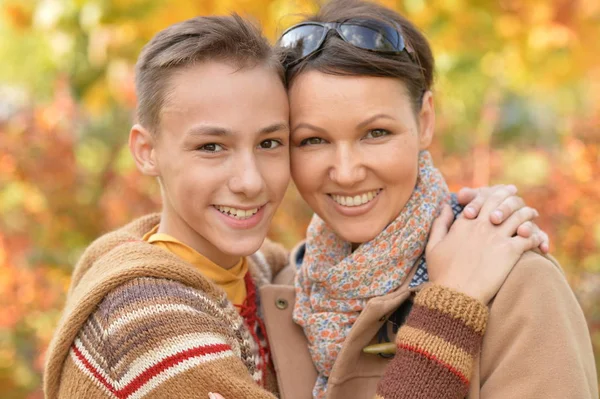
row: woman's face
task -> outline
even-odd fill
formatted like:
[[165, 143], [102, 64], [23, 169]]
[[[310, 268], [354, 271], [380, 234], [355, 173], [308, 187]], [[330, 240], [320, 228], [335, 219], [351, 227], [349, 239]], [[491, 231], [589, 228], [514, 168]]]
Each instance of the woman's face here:
[[435, 120], [431, 92], [425, 93], [422, 109], [415, 114], [405, 85], [399, 79], [361, 76], [337, 76], [315, 71], [309, 71], [297, 76], [289, 92], [291, 111], [291, 170], [293, 179], [302, 196], [316, 213], [342, 238], [353, 243], [367, 242], [379, 234], [400, 212], [409, 199], [417, 181], [419, 151], [428, 147], [431, 141]]

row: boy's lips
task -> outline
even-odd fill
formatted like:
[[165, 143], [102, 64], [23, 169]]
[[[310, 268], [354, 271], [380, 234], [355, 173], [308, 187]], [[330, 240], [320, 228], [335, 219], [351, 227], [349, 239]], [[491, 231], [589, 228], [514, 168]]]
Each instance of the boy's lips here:
[[254, 227], [260, 223], [264, 217], [266, 204], [264, 204], [252, 208], [247, 206], [245, 207], [236, 207], [217, 205], [213, 205], [213, 207], [218, 213], [220, 218], [229, 226], [236, 229], [248, 229]]

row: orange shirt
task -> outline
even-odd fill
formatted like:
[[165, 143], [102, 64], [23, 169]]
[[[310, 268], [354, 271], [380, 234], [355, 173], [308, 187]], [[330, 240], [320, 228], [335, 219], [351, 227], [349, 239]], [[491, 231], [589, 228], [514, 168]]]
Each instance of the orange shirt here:
[[241, 305], [245, 300], [247, 293], [244, 278], [248, 270], [248, 266], [245, 256], [234, 266], [230, 269], [224, 269], [195, 250], [170, 235], [163, 233], [157, 233], [158, 225], [144, 235], [143, 239], [149, 243], [160, 247], [176, 255], [185, 261], [193, 265], [205, 276], [225, 291], [228, 298], [234, 305]]

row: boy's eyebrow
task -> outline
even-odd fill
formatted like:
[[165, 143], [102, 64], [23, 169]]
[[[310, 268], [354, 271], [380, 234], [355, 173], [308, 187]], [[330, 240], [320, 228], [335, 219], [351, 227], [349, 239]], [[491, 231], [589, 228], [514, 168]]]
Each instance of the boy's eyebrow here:
[[[232, 135], [233, 132], [229, 129], [217, 126], [205, 125], [193, 126], [188, 132], [188, 135], [216, 136], [225, 136]], [[276, 123], [260, 129], [259, 134], [264, 135], [276, 132], [282, 130], [288, 129], [288, 124], [282, 122], [280, 123]]]
[[228, 129], [217, 126], [205, 125], [201, 125], [199, 126], [195, 126], [188, 130], [188, 134], [193, 136], [197, 135], [208, 136], [225, 136], [230, 135], [233, 133]]
[[282, 123], [276, 123], [261, 129], [259, 133], [261, 135], [273, 133], [281, 130], [285, 130], [289, 129], [289, 127], [287, 123], [286, 123], [280, 122]]

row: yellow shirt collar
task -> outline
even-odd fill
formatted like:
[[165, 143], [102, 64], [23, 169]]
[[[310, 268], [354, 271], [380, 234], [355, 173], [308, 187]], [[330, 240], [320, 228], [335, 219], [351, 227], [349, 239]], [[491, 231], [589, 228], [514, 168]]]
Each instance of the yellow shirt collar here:
[[143, 240], [153, 245], [163, 248], [176, 255], [185, 261], [193, 265], [204, 275], [225, 291], [230, 301], [236, 305], [241, 305], [244, 301], [246, 297], [246, 290], [244, 278], [248, 270], [248, 264], [245, 257], [241, 258], [239, 262], [230, 269], [225, 269], [215, 263], [192, 248], [173, 237], [165, 233], [158, 233], [158, 225], [144, 235]]

